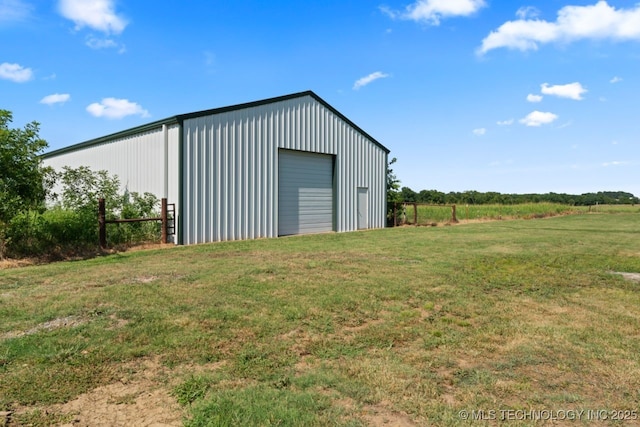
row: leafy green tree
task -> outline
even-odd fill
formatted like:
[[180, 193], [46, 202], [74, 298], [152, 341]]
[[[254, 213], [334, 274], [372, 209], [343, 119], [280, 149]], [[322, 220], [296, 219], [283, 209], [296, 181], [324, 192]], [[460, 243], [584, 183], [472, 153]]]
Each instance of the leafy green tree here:
[[73, 210], [85, 210], [97, 212], [99, 198], [104, 198], [108, 207], [121, 204], [119, 192], [119, 179], [116, 175], [111, 176], [106, 170], [94, 171], [84, 165], [77, 168], [64, 167], [58, 177], [63, 190], [60, 195], [60, 203], [63, 208]]
[[403, 202], [416, 202], [418, 194], [414, 191], [408, 187], [402, 187], [401, 190], [401, 197]]
[[400, 180], [396, 176], [393, 170], [390, 166], [394, 164], [398, 160], [394, 157], [388, 162], [387, 169], [386, 179], [387, 191], [387, 220], [389, 224], [393, 224], [393, 217], [394, 205], [401, 202], [402, 198], [400, 190]]
[[390, 205], [394, 203], [401, 202], [400, 181], [396, 176], [393, 170], [390, 166], [397, 162], [397, 160], [394, 156], [389, 162], [387, 168], [387, 201]]
[[421, 190], [418, 194], [417, 201], [421, 203], [436, 204], [445, 204], [445, 194], [436, 190]]
[[50, 182], [50, 169], [42, 167], [40, 156], [49, 144], [39, 137], [39, 124], [35, 121], [25, 125], [24, 129], [13, 129], [9, 127], [14, 117], [10, 111], [0, 109], [0, 258], [4, 257], [7, 243], [6, 235], [8, 224], [17, 214], [37, 208], [43, 208], [47, 189], [45, 183]]
[[141, 218], [158, 216], [158, 205], [159, 201], [157, 197], [151, 193], [147, 192], [143, 193], [142, 195], [136, 192], [125, 191], [125, 192], [121, 198], [121, 209], [120, 216], [123, 218]]
[[40, 156], [48, 146], [47, 142], [39, 137], [39, 124], [35, 121], [25, 125], [24, 129], [11, 129], [9, 126], [13, 119], [12, 112], [5, 110], [0, 110], [0, 222], [5, 224], [20, 211], [41, 206], [45, 200], [46, 191], [44, 183], [47, 172], [42, 166]]

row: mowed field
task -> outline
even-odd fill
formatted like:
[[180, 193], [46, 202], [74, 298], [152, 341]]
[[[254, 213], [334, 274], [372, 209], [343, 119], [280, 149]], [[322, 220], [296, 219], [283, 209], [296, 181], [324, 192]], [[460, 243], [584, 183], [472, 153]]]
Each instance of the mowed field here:
[[[0, 270], [0, 410], [0, 425], [51, 425], [326, 426], [503, 425], [588, 425], [598, 416], [611, 425], [640, 425], [640, 211], [634, 210], [588, 213], [541, 219], [500, 221], [433, 227], [411, 227], [125, 252], [89, 260]], [[533, 421], [530, 416], [556, 416], [556, 420]]]

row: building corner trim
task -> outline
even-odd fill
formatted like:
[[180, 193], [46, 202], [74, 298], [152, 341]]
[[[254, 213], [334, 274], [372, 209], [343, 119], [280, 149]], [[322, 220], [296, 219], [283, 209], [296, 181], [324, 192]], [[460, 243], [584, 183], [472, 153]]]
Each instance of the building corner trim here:
[[177, 233], [178, 233], [177, 240], [177, 245], [184, 245], [184, 214], [183, 216], [184, 208], [184, 173], [185, 175], [184, 166], [184, 123], [182, 119], [178, 119], [178, 124], [178, 182], [178, 207], [177, 218], [178, 222]]

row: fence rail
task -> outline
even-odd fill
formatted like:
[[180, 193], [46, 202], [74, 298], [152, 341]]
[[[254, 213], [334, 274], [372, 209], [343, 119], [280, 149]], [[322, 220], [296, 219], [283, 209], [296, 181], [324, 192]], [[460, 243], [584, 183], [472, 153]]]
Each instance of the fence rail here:
[[389, 218], [389, 226], [406, 225], [431, 225], [456, 223], [460, 221], [518, 219], [533, 219], [566, 214], [596, 212], [640, 212], [638, 208], [631, 205], [617, 206], [607, 205], [585, 206], [573, 206], [556, 203], [541, 202], [537, 203], [509, 204], [477, 204], [449, 205], [439, 205], [414, 202], [400, 202], [393, 205], [393, 218]]
[[456, 205], [441, 205], [412, 202], [403, 202], [401, 203], [394, 203], [393, 210], [393, 226], [410, 224], [415, 225], [432, 225], [439, 222], [458, 223]]
[[106, 212], [105, 199], [101, 198], [98, 203], [99, 244], [102, 249], [107, 248], [106, 229], [106, 224], [135, 223], [142, 222], [159, 221], [162, 223], [161, 228], [161, 243], [168, 243], [168, 236], [175, 234], [175, 204], [168, 204], [166, 198], [161, 199], [161, 217], [139, 218], [132, 218], [109, 220], [106, 219]]

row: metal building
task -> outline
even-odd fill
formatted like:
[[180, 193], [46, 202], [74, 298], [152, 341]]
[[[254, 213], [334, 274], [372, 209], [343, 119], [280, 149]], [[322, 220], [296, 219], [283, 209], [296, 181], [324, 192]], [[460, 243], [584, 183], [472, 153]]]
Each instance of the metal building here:
[[105, 170], [118, 176], [122, 185], [130, 191], [149, 192], [176, 204], [178, 231], [176, 243], [189, 244], [217, 241], [262, 238], [330, 231], [342, 232], [384, 227], [386, 207], [386, 169], [389, 150], [311, 91], [307, 91], [260, 101], [176, 116], [47, 153], [43, 156], [44, 164], [54, 168], [87, 166], [94, 170]]

